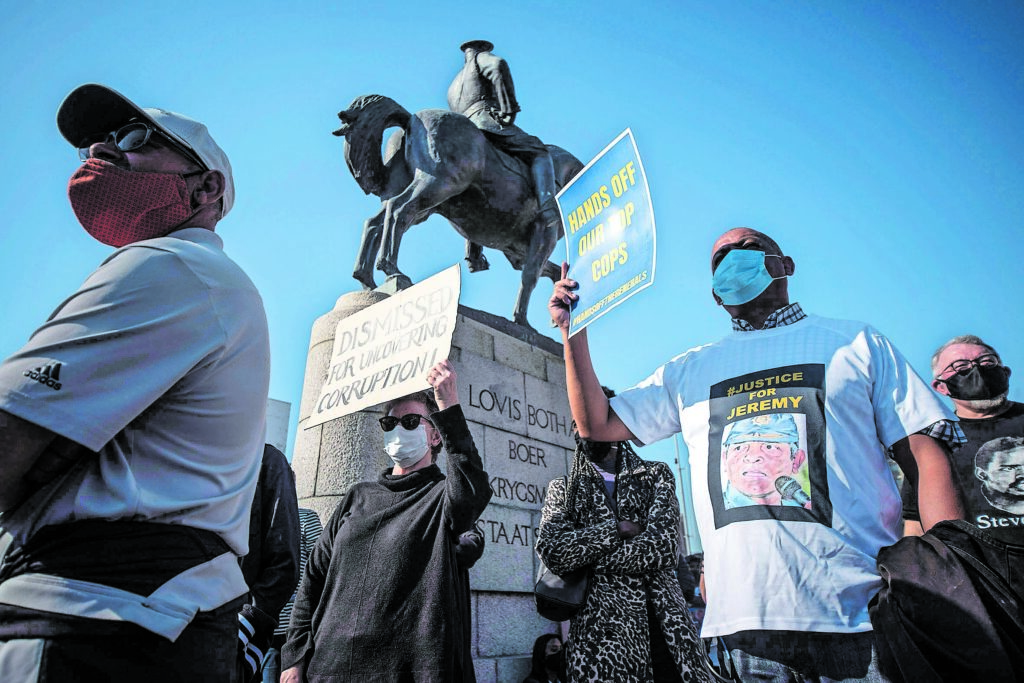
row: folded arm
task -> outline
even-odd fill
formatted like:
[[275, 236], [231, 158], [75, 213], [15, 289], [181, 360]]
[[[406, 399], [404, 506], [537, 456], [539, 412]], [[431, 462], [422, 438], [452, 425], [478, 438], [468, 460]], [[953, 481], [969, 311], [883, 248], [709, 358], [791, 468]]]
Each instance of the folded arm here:
[[547, 489], [535, 549], [547, 567], [557, 574], [567, 573], [596, 563], [602, 558], [609, 555], [622, 545], [615, 518], [588, 527], [578, 528], [566, 507], [566, 478], [551, 480]]
[[622, 573], [638, 575], [675, 567], [676, 563], [679, 514], [679, 505], [675, 490], [675, 481], [670, 469], [663, 463], [651, 463], [654, 474], [655, 497], [649, 512], [645, 527], [641, 533], [623, 543], [621, 547], [600, 562], [600, 566]]

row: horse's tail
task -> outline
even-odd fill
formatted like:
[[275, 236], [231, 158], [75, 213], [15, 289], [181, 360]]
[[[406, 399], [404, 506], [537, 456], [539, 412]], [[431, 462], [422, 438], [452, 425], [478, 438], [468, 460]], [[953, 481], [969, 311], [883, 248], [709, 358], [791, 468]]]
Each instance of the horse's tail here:
[[391, 98], [379, 95], [365, 95], [356, 98], [347, 109], [337, 114], [344, 124], [345, 148], [345, 159], [351, 173], [365, 193], [379, 196], [386, 186], [388, 172], [381, 155], [381, 149], [384, 131], [395, 126], [407, 129], [411, 114]]

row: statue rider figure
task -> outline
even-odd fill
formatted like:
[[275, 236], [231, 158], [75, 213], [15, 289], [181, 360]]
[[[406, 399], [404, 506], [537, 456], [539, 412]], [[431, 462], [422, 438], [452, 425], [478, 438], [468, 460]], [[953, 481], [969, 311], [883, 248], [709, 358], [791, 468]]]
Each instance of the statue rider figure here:
[[[554, 197], [555, 191], [554, 168], [549, 150], [540, 139], [527, 133], [514, 124], [516, 115], [521, 109], [516, 99], [511, 73], [505, 60], [491, 53], [494, 44], [485, 40], [471, 40], [459, 46], [465, 56], [465, 64], [448, 88], [448, 103], [451, 110], [466, 116], [481, 130], [492, 144], [509, 154], [527, 162], [530, 166], [533, 183], [540, 207], [540, 218], [548, 225], [560, 225], [561, 219]], [[466, 257], [470, 272], [488, 269], [488, 264], [480, 245], [467, 241]]]

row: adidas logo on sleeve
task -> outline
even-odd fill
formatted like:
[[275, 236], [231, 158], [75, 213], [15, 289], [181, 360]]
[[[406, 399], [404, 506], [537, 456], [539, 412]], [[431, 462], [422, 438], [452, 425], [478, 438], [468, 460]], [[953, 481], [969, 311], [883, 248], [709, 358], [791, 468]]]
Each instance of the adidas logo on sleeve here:
[[50, 362], [43, 366], [24, 372], [25, 376], [53, 389], [56, 390], [61, 390], [60, 374], [63, 363], [57, 362]]

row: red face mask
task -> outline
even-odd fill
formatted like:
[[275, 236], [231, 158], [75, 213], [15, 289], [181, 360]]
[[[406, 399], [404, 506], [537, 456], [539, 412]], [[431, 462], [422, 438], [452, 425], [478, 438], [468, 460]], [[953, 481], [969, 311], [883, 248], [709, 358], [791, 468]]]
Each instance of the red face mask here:
[[69, 200], [78, 219], [87, 232], [100, 242], [113, 247], [121, 247], [131, 243], [164, 235], [193, 215], [183, 175], [168, 173], [134, 172], [122, 169], [108, 162], [90, 158], [71, 175], [68, 187]]

